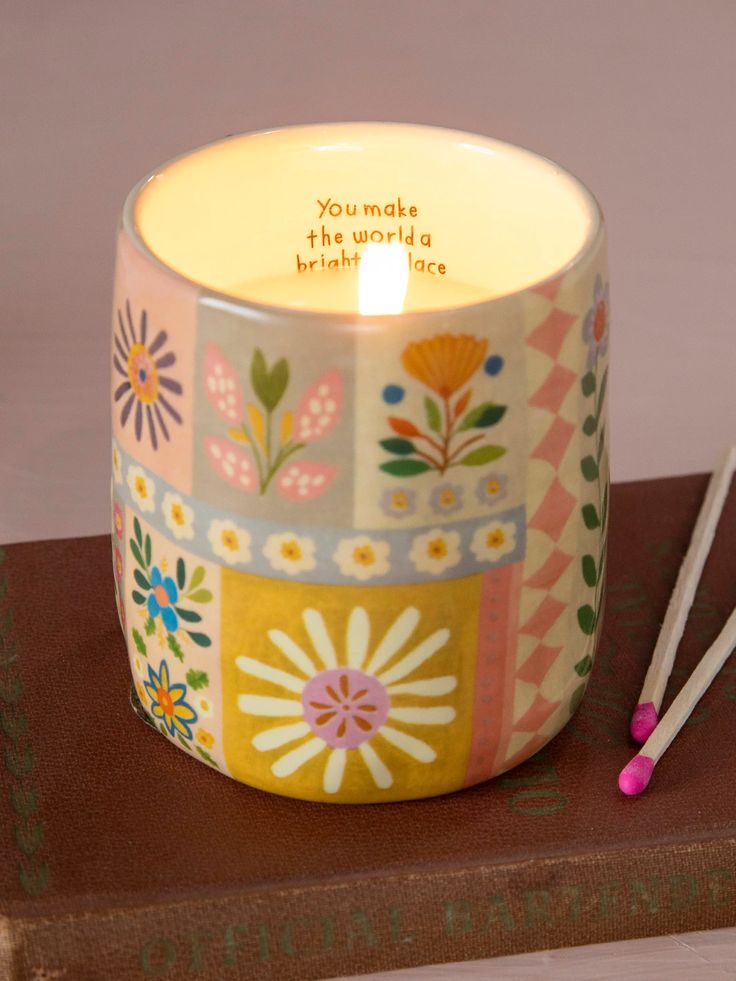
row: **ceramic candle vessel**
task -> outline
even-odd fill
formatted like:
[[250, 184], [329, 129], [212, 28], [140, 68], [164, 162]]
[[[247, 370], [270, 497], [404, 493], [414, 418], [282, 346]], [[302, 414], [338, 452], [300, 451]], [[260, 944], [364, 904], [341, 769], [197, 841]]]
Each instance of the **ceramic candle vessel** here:
[[[138, 698], [153, 723], [172, 744], [225, 775], [271, 792], [318, 801], [377, 802], [437, 795], [487, 780], [531, 756], [564, 726], [580, 703], [591, 670], [601, 618], [608, 502], [608, 454], [605, 435], [609, 310], [603, 225], [595, 200], [574, 178], [544, 158], [497, 141], [464, 133], [398, 125], [345, 124], [291, 129], [230, 138], [168, 163], [139, 184], [126, 203], [119, 235], [112, 328], [113, 544], [116, 597]], [[361, 250], [370, 242], [399, 241], [410, 256], [409, 288], [403, 314], [363, 317], [356, 310]]]

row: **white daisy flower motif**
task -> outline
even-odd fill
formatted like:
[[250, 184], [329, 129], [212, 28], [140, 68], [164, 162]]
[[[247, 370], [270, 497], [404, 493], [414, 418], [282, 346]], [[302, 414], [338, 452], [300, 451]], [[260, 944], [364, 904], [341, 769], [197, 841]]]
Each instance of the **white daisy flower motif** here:
[[470, 545], [471, 550], [479, 562], [496, 561], [502, 557], [514, 551], [516, 544], [516, 528], [513, 522], [492, 521], [476, 529]]
[[199, 718], [210, 718], [213, 714], [213, 702], [210, 696], [205, 694], [196, 694], [191, 699]]
[[460, 547], [460, 536], [458, 532], [435, 528], [415, 537], [409, 552], [409, 557], [417, 571], [438, 575], [459, 563], [461, 558]]
[[316, 565], [315, 554], [315, 542], [311, 538], [297, 535], [291, 532], [273, 534], [268, 537], [262, 552], [274, 569], [286, 572], [289, 576], [314, 569]]
[[343, 575], [363, 581], [387, 574], [390, 568], [389, 561], [390, 546], [388, 542], [373, 539], [365, 535], [360, 535], [355, 537], [341, 540], [334, 554], [333, 558]]
[[251, 534], [245, 529], [236, 525], [230, 520], [212, 520], [209, 526], [208, 537], [214, 553], [228, 564], [233, 565], [237, 563], [248, 563], [251, 559]]
[[194, 516], [193, 509], [183, 501], [180, 495], [168, 491], [164, 496], [162, 506], [166, 526], [177, 540], [192, 539], [194, 535], [193, 520]]
[[153, 512], [155, 508], [155, 499], [156, 487], [154, 482], [143, 470], [140, 466], [134, 465], [128, 467], [126, 478], [130, 492], [134, 501], [141, 511], [146, 512]]
[[[377, 644], [372, 644], [370, 618], [363, 607], [354, 607], [349, 616], [343, 652], [338, 653], [321, 612], [306, 608], [301, 616], [312, 648], [307, 652], [281, 629], [270, 629], [267, 635], [295, 670], [285, 671], [249, 656], [240, 656], [235, 661], [242, 673], [270, 684], [279, 695], [244, 693], [238, 696], [239, 711], [264, 720], [264, 726], [251, 740], [257, 751], [270, 754], [293, 743], [297, 746], [275, 757], [270, 770], [277, 777], [287, 779], [311, 759], [326, 753], [322, 779], [323, 792], [335, 795], [341, 788], [347, 765], [359, 760], [379, 789], [389, 789], [395, 779], [380, 754], [386, 742], [419, 763], [430, 764], [438, 757], [432, 745], [406, 729], [450, 725], [457, 715], [451, 704], [427, 705], [426, 701], [447, 695], [457, 688], [457, 677], [450, 675], [411, 680], [414, 673], [448, 642], [451, 631], [442, 627], [413, 645], [410, 640], [421, 618], [417, 608], [405, 608]], [[420, 702], [407, 705], [407, 696]], [[411, 647], [395, 659], [408, 642]]]
[[119, 485], [123, 483], [122, 462], [120, 451], [115, 441], [112, 442], [112, 467], [114, 484]]

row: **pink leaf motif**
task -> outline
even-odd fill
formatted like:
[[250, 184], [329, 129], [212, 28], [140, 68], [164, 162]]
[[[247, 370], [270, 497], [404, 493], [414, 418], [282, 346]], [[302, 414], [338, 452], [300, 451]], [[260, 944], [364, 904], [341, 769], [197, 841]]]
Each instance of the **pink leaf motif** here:
[[203, 384], [209, 402], [222, 418], [231, 424], [240, 422], [243, 417], [243, 396], [236, 374], [216, 344], [211, 342], [206, 345], [203, 372]]
[[313, 442], [325, 436], [336, 424], [342, 405], [343, 393], [342, 380], [339, 371], [333, 368], [318, 378], [303, 396], [297, 409], [294, 424], [294, 438], [300, 442]]
[[282, 496], [292, 501], [302, 501], [314, 499], [323, 493], [331, 485], [336, 473], [336, 467], [329, 465], [306, 461], [302, 461], [294, 463], [287, 463], [277, 481], [277, 489]]
[[255, 492], [259, 486], [253, 465], [248, 455], [223, 438], [207, 437], [205, 441], [205, 447], [208, 459], [212, 467], [225, 482], [245, 492]]

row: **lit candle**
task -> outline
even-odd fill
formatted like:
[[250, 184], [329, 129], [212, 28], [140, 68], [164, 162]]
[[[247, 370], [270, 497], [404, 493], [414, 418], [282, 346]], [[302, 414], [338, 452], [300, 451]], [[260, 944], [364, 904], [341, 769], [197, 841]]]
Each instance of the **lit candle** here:
[[112, 346], [114, 561], [119, 609], [139, 698], [159, 729], [178, 746], [221, 772], [267, 791], [318, 801], [373, 802], [437, 795], [475, 784], [524, 760], [559, 730], [578, 706], [591, 667], [600, 623], [608, 503], [606, 427], [608, 308], [603, 227], [595, 200], [569, 173], [534, 153], [483, 137], [425, 127], [356, 123], [295, 128], [229, 138], [178, 158], [140, 183], [126, 204], [118, 247]]
[[577, 181], [553, 163], [526, 150], [486, 138], [442, 130], [386, 124], [342, 124], [288, 129], [236, 137], [205, 147], [166, 166], [140, 188], [131, 219], [152, 252], [189, 279], [224, 295], [263, 305], [345, 314], [358, 311], [358, 273], [367, 245], [400, 246], [406, 253], [409, 273], [404, 312], [470, 305], [521, 290], [554, 274], [581, 251], [595, 226], [595, 207]]

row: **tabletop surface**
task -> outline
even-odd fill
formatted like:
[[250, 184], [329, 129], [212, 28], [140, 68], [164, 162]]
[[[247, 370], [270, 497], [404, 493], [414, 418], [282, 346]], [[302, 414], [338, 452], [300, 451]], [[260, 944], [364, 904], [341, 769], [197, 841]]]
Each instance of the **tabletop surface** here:
[[[232, 132], [339, 119], [381, 119], [414, 121], [479, 132], [531, 147], [579, 174], [601, 201], [609, 228], [614, 330], [611, 395], [613, 476], [619, 480], [706, 470], [736, 430], [732, 294], [736, 205], [732, 177], [736, 132], [731, 120], [736, 74], [733, 46], [736, 6], [728, 0], [699, 4], [683, 0], [621, 0], [617, 5], [588, 0], [517, 0], [512, 4], [477, 0], [375, 0], [362, 4], [331, 0], [216, 0], [215, 5], [179, 0], [175, 16], [165, 0], [131, 0], [125, 5], [39, 0], [6, 11], [0, 43], [5, 141], [0, 159], [0, 210], [5, 220], [0, 246], [0, 536], [3, 542], [104, 532], [109, 524], [109, 332], [115, 226], [123, 198], [140, 176], [182, 151]], [[736, 978], [736, 930], [724, 930], [397, 972], [373, 977], [515, 979]]]

